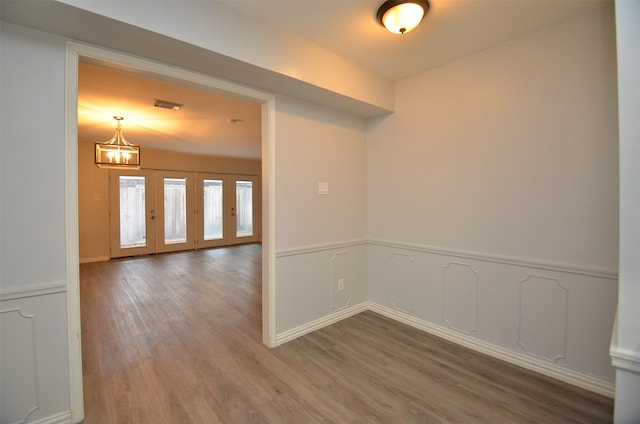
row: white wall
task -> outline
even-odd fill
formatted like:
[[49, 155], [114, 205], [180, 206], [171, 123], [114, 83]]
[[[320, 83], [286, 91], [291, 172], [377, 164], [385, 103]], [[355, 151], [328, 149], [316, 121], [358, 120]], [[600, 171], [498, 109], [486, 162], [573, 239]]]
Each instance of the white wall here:
[[[277, 161], [276, 190], [277, 202], [277, 293], [276, 297], [277, 311], [276, 325], [280, 343], [291, 336], [281, 334], [291, 330], [297, 335], [306, 330], [297, 327], [315, 325], [310, 323], [336, 313], [350, 313], [367, 299], [364, 240], [366, 236], [366, 194], [365, 190], [366, 170], [365, 162], [366, 140], [363, 120], [343, 113], [284, 97], [277, 97], [276, 155]], [[318, 182], [326, 182], [329, 186], [329, 195], [319, 195]], [[345, 290], [338, 290], [337, 282], [340, 278], [345, 280]]]
[[1, 388], [0, 423], [31, 421], [56, 416], [62, 419], [68, 418], [69, 404], [69, 370], [67, 353], [64, 188], [64, 105], [65, 41], [59, 38], [2, 23], [0, 41], [1, 115], [0, 196], [2, 203], [0, 220], [1, 244], [0, 267], [0, 314], [2, 361], [0, 369]]
[[616, 25], [617, 35], [620, 144], [620, 277], [618, 312], [618, 327], [615, 332], [611, 350], [612, 361], [616, 369], [615, 423], [640, 423], [640, 331], [640, 314], [638, 307], [640, 296], [640, 123], [640, 78], [638, 72], [640, 68], [640, 0], [633, 1], [616, 1]]
[[533, 362], [551, 375], [571, 370], [566, 379], [611, 395], [613, 374], [607, 355], [617, 295], [618, 191], [615, 38], [613, 12], [610, 8], [527, 36], [397, 82], [396, 114], [371, 123], [368, 141], [368, 234], [372, 241], [368, 261], [370, 299], [389, 314], [394, 313], [471, 345], [522, 363]]
[[[367, 127], [357, 117], [278, 96], [276, 116], [277, 306], [277, 342], [282, 342], [368, 307], [371, 299], [374, 309], [512, 361], [522, 360], [573, 382], [604, 393], [610, 389], [613, 372], [605, 357], [616, 298], [617, 241], [617, 143], [613, 18], [610, 10], [564, 24], [397, 83], [398, 112]], [[0, 181], [2, 247], [0, 263], [3, 403], [12, 399], [3, 391], [7, 380], [24, 403], [2, 406], [2, 421], [17, 421], [31, 408], [30, 399], [39, 399], [40, 408], [29, 415], [29, 422], [49, 416], [50, 422], [65, 422], [69, 418], [64, 219], [64, 39], [2, 23], [0, 58], [2, 93]], [[18, 351], [37, 356], [30, 373], [38, 372], [38, 380], [12, 374], [21, 358]], [[329, 182], [329, 196], [320, 196], [316, 190], [320, 181]], [[339, 279], [345, 280], [345, 290], [338, 290]]]
[[369, 143], [369, 237], [387, 239], [522, 258], [609, 270], [617, 269], [617, 148], [615, 40], [612, 13], [609, 8], [606, 14], [596, 14], [555, 27], [398, 82], [397, 86], [396, 113], [372, 128]]
[[[1, 159], [2, 229], [1, 288], [2, 350], [2, 422], [34, 421], [63, 423], [78, 419], [70, 412], [65, 255], [65, 185], [64, 166], [65, 39], [2, 22], [2, 155]], [[358, 311], [366, 300], [365, 195], [365, 141], [364, 120], [347, 114], [282, 97], [278, 98], [276, 114], [278, 169], [276, 189], [279, 231], [276, 235], [277, 259], [278, 330], [280, 343], [307, 331], [311, 327], [299, 328], [299, 324], [323, 325]], [[320, 197], [317, 192], [318, 181], [329, 182], [330, 195]], [[26, 158], [30, 160], [29, 173], [24, 172]], [[344, 291], [337, 287], [337, 280], [344, 280]]]

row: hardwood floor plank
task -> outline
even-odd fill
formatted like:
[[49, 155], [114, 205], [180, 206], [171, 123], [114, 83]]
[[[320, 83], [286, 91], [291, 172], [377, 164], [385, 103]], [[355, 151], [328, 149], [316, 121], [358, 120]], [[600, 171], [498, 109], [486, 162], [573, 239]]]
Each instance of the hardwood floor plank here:
[[124, 259], [80, 265], [85, 424], [282, 423], [600, 423], [612, 422], [613, 401], [467, 349], [370, 312], [365, 312], [270, 350], [261, 343], [261, 249], [259, 244], [247, 245]]

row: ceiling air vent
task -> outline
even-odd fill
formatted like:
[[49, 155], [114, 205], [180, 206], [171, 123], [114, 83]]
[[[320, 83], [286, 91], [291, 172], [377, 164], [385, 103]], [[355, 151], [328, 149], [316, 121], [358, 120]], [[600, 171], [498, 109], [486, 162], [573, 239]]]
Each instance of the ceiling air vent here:
[[155, 99], [154, 104], [155, 107], [157, 107], [174, 110], [180, 110], [183, 106], [183, 104], [181, 104], [173, 102], [163, 100]]

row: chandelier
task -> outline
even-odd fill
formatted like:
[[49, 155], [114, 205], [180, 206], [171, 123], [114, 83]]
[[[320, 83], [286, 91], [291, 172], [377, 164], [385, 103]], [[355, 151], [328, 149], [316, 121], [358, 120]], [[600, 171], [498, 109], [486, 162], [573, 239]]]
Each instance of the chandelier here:
[[121, 122], [124, 118], [121, 116], [113, 116], [117, 123], [115, 134], [110, 141], [99, 143], [95, 143], [95, 163], [98, 167], [103, 168], [122, 169], [120, 168], [136, 169], [140, 169], [140, 149], [139, 145], [129, 143], [124, 137], [122, 133]]

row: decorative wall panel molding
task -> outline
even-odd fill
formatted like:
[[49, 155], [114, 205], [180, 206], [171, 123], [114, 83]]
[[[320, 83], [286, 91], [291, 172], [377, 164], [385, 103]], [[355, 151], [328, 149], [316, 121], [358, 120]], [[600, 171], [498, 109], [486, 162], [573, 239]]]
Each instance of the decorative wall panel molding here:
[[558, 280], [533, 275], [529, 275], [520, 281], [519, 312], [518, 343], [527, 354], [555, 362], [566, 357], [568, 310], [568, 300], [569, 294], [568, 289], [560, 284]]
[[331, 259], [330, 306], [332, 309], [337, 310], [345, 308], [349, 306], [351, 302], [352, 272], [352, 266], [351, 255], [345, 252], [341, 252], [333, 255]]
[[478, 321], [478, 293], [479, 277], [478, 273], [471, 265], [453, 262], [449, 262], [444, 268], [443, 273], [443, 321], [451, 328], [469, 334], [477, 331]]
[[393, 249], [400, 249], [439, 255], [503, 264], [550, 271], [562, 272], [593, 277], [608, 279], [617, 281], [618, 277], [617, 270], [611, 270], [576, 266], [569, 264], [539, 262], [521, 258], [517, 258], [474, 252], [469, 252], [460, 250], [448, 249], [392, 241], [373, 239], [369, 239], [367, 244], [385, 247]]
[[2, 363], [0, 380], [4, 382], [11, 382], [10, 388], [3, 385], [0, 409], [0, 423], [26, 423], [30, 415], [40, 408], [37, 357], [36, 328], [36, 320], [35, 315], [24, 314], [18, 307], [4, 310], [0, 310], [0, 326], [2, 330], [0, 348]]
[[388, 273], [387, 284], [389, 284], [390, 292], [389, 299], [390, 303], [394, 309], [405, 312], [410, 313], [415, 310], [415, 261], [410, 255], [394, 252], [388, 259]]
[[[409, 317], [447, 331], [448, 337], [455, 332], [460, 340], [477, 339], [480, 344], [490, 345], [501, 351], [508, 351], [521, 362], [532, 361], [551, 365], [603, 381], [614, 382], [615, 374], [608, 351], [617, 297], [617, 285], [614, 279], [564, 271], [544, 271], [539, 269], [489, 260], [473, 259], [463, 260], [458, 257], [416, 249], [400, 250], [396, 245], [370, 244], [368, 248], [369, 261], [368, 266], [369, 300], [397, 312], [395, 316]], [[415, 280], [410, 284], [411, 277], [394, 278], [388, 270], [388, 259], [399, 252], [406, 256], [396, 256], [397, 269], [415, 268]], [[399, 297], [412, 291], [414, 298]]]
[[29, 297], [46, 295], [64, 292], [67, 290], [67, 286], [66, 282], [55, 281], [46, 283], [34, 284], [11, 288], [0, 289], [0, 301], [3, 301], [15, 299], [19, 299]]
[[285, 249], [281, 249], [276, 252], [276, 257], [278, 258], [290, 256], [306, 254], [330, 250], [341, 249], [358, 246], [367, 245], [367, 239], [358, 239], [356, 240], [349, 240], [341, 242], [317, 245], [304, 246], [300, 247]]

